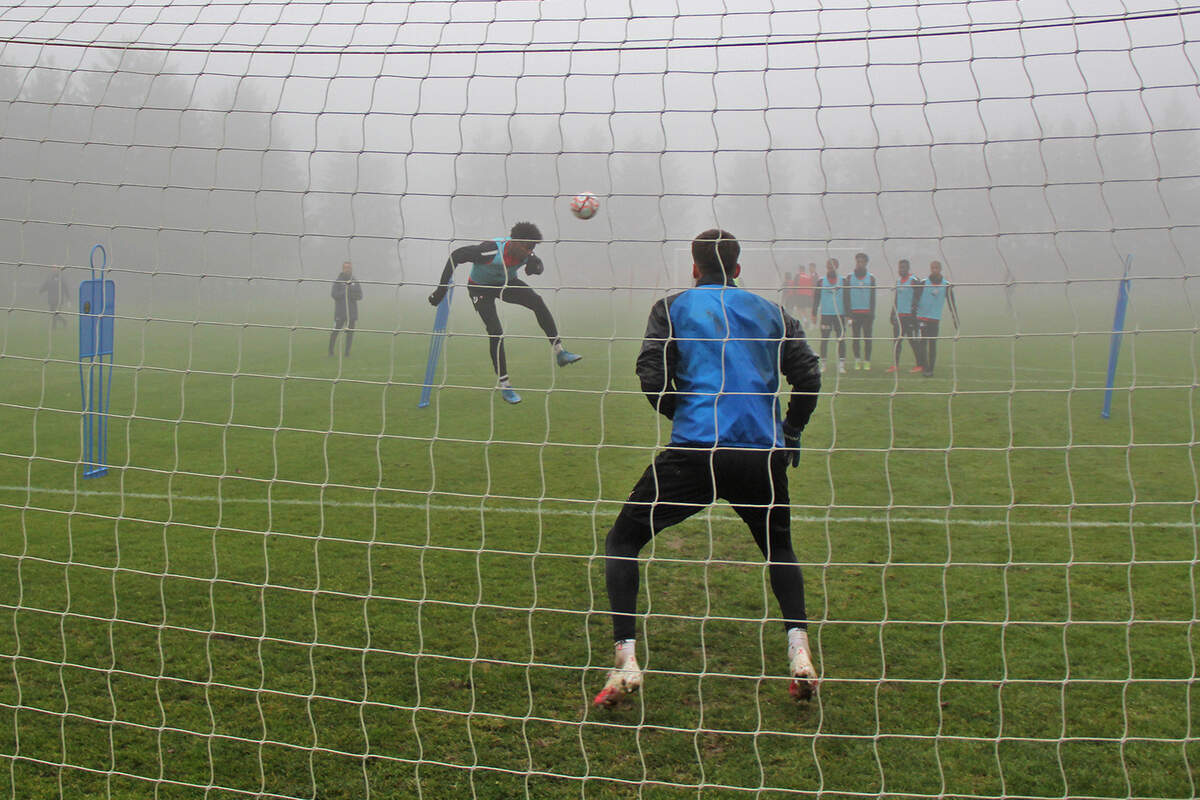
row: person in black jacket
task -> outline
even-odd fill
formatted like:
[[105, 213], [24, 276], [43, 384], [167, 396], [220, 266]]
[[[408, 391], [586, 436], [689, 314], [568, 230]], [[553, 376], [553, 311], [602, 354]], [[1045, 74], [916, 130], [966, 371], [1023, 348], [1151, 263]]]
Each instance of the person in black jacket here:
[[328, 354], [331, 358], [335, 353], [336, 340], [341, 329], [346, 328], [344, 356], [349, 357], [358, 314], [357, 306], [363, 295], [361, 286], [353, 275], [351, 261], [345, 261], [342, 266], [342, 270], [334, 280], [331, 289], [331, 296], [334, 302], [334, 324], [329, 341]]
[[[609, 707], [642, 685], [642, 673], [635, 656], [636, 606], [639, 581], [638, 553], [657, 533], [692, 516], [719, 498], [727, 500], [746, 524], [768, 564], [769, 580], [783, 617], [792, 680], [790, 691], [798, 700], [811, 697], [817, 678], [808, 646], [803, 577], [791, 542], [787, 467], [799, 464], [801, 433], [815, 409], [821, 383], [819, 359], [807, 344], [801, 325], [776, 304], [733, 285], [739, 273], [740, 245], [731, 233], [714, 228], [699, 235], [692, 244], [694, 288], [659, 300], [652, 308], [636, 369], [643, 391], [654, 409], [673, 421], [671, 440], [635, 485], [606, 539], [606, 584], [612, 615], [616, 663], [594, 704]], [[777, 395], [781, 371], [792, 388], [786, 414], [781, 414]]]

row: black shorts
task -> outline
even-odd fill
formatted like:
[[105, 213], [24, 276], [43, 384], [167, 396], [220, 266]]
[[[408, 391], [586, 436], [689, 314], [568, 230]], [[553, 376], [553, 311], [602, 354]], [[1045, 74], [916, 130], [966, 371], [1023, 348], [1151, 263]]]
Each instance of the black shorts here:
[[[528, 308], [538, 316], [543, 329], [554, 327], [553, 319], [544, 302], [530, 286], [519, 279], [513, 278], [505, 285], [496, 286], [472, 283], [468, 283], [468, 292], [475, 310], [483, 322], [488, 333], [494, 336], [499, 335], [503, 332], [496, 306], [498, 300]], [[548, 331], [548, 335], [555, 336], [557, 331]]]
[[660, 452], [635, 485], [620, 514], [624, 520], [657, 532], [676, 524], [703, 510], [719, 498], [728, 501], [757, 534], [765, 527], [767, 513], [772, 510], [770, 527], [788, 531], [790, 520], [786, 451], [774, 449], [748, 449], [671, 447]]

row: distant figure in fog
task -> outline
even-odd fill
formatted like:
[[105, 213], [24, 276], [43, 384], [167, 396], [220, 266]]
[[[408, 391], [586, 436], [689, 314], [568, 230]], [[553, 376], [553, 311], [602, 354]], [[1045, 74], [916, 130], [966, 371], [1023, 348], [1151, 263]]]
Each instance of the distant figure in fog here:
[[812, 298], [817, 277], [815, 273], [815, 264], [812, 264], [812, 272], [806, 272], [801, 264], [792, 282], [792, 301], [788, 309], [793, 314], [798, 316], [808, 311]]
[[67, 322], [59, 312], [60, 305], [68, 301], [70, 296], [66, 283], [64, 267], [60, 266], [54, 269], [41, 285], [39, 292], [45, 294], [48, 308], [52, 315], [52, 328], [58, 328], [61, 322], [62, 327], [67, 327]]
[[350, 357], [353, 335], [358, 315], [357, 306], [363, 295], [361, 286], [353, 275], [351, 261], [345, 261], [331, 288], [331, 296], [334, 302], [334, 324], [329, 340], [328, 355], [331, 357], [335, 355], [336, 340], [341, 329], [346, 328], [344, 348], [344, 357]]
[[845, 298], [849, 319], [855, 370], [870, 370], [873, 341], [873, 326], [876, 310], [876, 278], [867, 268], [869, 258], [867, 254], [861, 252], [856, 254], [856, 266], [852, 273], [845, 278], [846, 293]]
[[818, 279], [815, 285], [812, 303], [811, 313], [814, 320], [819, 317], [821, 338], [820, 349], [821, 371], [825, 371], [825, 361], [828, 343], [831, 339], [836, 338], [838, 345], [838, 373], [846, 373], [845, 360], [846, 350], [844, 334], [844, 320], [846, 312], [845, 287], [841, 278], [838, 274], [839, 260], [831, 257], [826, 262], [827, 274]]
[[921, 289], [917, 302], [917, 309], [916, 313], [920, 328], [920, 346], [919, 353], [921, 372], [927, 378], [933, 376], [936, 359], [939, 328], [944, 306], [949, 308], [956, 332], [959, 327], [959, 318], [951, 285], [942, 275], [942, 263], [935, 260], [930, 263], [930, 272]]
[[903, 342], [908, 339], [917, 362], [910, 372], [918, 373], [922, 372], [920, 346], [918, 339], [920, 332], [916, 312], [922, 285], [922, 281], [910, 272], [910, 262], [906, 259], [901, 259], [898, 263], [899, 276], [896, 284], [891, 319], [893, 331], [893, 362], [886, 372], [893, 373], [898, 371]]

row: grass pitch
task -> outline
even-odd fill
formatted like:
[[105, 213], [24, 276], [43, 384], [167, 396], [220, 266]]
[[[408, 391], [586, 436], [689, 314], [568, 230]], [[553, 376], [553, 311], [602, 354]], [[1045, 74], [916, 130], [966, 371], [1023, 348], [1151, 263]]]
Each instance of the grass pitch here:
[[51, 332], [46, 314], [11, 309], [0, 330], [0, 796], [102, 798], [778, 797], [804, 795], [1194, 797], [1198, 774], [1195, 619], [1197, 367], [1195, 325], [1128, 336], [1111, 420], [1099, 419], [1108, 337], [1089, 322], [1019, 335], [979, 308], [965, 337], [943, 336], [936, 378], [885, 375], [889, 343], [877, 341], [872, 372], [829, 377], [791, 482], [796, 546], [806, 572], [812, 638], [823, 679], [817, 700], [797, 706], [786, 695], [785, 642], [756, 548], [726, 506], [663, 533], [646, 553], [640, 608], [645, 691], [614, 712], [589, 707], [611, 660], [602, 540], [624, 496], [670, 430], [638, 393], [632, 367], [645, 312], [609, 297], [610, 313], [560, 307], [559, 319], [582, 363], [557, 371], [527, 315], [508, 313], [510, 369], [525, 401], [510, 408], [496, 394], [477, 321], [460, 301], [434, 405], [416, 410], [431, 311], [417, 304], [364, 316], [351, 359], [326, 357], [325, 307], [267, 318], [215, 320], [167, 312], [119, 320], [107, 478], [82, 480], [75, 326]]

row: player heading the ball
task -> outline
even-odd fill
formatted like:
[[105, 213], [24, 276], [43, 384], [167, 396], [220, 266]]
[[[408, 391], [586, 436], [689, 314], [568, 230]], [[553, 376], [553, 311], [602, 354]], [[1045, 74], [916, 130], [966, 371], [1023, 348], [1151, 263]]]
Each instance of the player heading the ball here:
[[543, 237], [537, 225], [524, 221], [514, 224], [509, 235], [453, 250], [443, 270], [438, 286], [428, 299], [432, 306], [439, 305], [452, 284], [454, 267], [466, 263], [473, 264], [468, 281], [469, 296], [488, 333], [490, 353], [504, 400], [512, 405], [521, 402], [520, 396], [511, 386], [507, 369], [502, 327], [496, 309], [497, 300], [522, 306], [531, 310], [548, 338], [559, 366], [566, 366], [580, 360], [581, 356], [568, 351], [563, 347], [552, 313], [537, 293], [516, 275], [523, 265], [527, 275], [538, 275], [544, 271], [543, 261], [532, 252]]
[[[605, 540], [605, 574], [615, 641], [615, 665], [593, 704], [609, 707], [642, 685], [642, 673], [635, 656], [636, 607], [639, 582], [638, 553], [657, 533], [692, 516], [719, 498], [727, 500], [746, 524], [767, 562], [771, 587], [780, 607], [787, 636], [792, 696], [800, 700], [811, 696], [817, 681], [808, 643], [803, 577], [791, 541], [787, 467], [799, 464], [800, 436], [815, 409], [821, 382], [819, 360], [806, 342], [801, 325], [776, 304], [733, 285], [739, 273], [740, 245], [731, 233], [713, 228], [700, 234], [692, 243], [694, 288], [660, 299], [652, 308], [636, 368], [643, 390], [654, 409], [673, 421], [670, 442], [638, 480]], [[786, 415], [781, 415], [777, 394], [781, 370], [792, 389]]]

